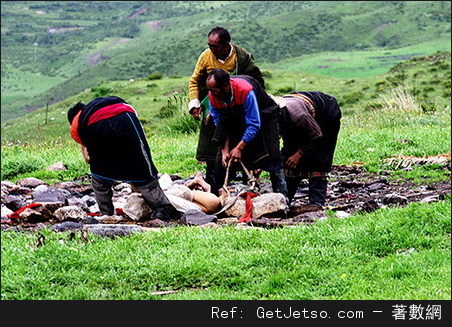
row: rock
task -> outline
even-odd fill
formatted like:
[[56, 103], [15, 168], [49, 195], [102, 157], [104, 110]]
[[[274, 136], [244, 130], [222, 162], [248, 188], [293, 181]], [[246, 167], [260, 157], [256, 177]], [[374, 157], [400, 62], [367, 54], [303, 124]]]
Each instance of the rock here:
[[62, 162], [57, 162], [47, 167], [46, 170], [51, 171], [61, 171], [68, 170]]
[[49, 185], [49, 184], [39, 179], [33, 177], [30, 177], [19, 180], [17, 183], [18, 185], [23, 187], [34, 188], [40, 185]]
[[180, 220], [181, 224], [194, 226], [195, 225], [197, 226], [209, 223], [214, 222], [218, 219], [215, 215], [209, 215], [204, 213], [199, 210], [188, 209], [182, 216]]
[[318, 205], [312, 204], [305, 204], [305, 205], [297, 203], [294, 203], [290, 209], [290, 213], [293, 215], [301, 214], [302, 213], [309, 212], [322, 211], [323, 209], [323, 207]]
[[86, 217], [80, 220], [80, 223], [85, 224], [99, 224], [99, 222], [96, 218], [89, 216]]
[[359, 211], [361, 211], [369, 213], [376, 210], [380, 208], [380, 205], [374, 200], [373, 199], [365, 201], [362, 205], [358, 210]]
[[59, 223], [52, 226], [50, 228], [56, 232], [62, 232], [70, 230], [79, 230], [82, 228], [83, 224], [79, 222], [68, 221], [64, 221], [66, 222]]
[[95, 234], [100, 236], [114, 238], [114, 237], [125, 236], [138, 232], [142, 232], [146, 230], [146, 229], [140, 226], [134, 225], [112, 224], [97, 224], [93, 225], [84, 225], [82, 228], [83, 231], [87, 231], [89, 233]]
[[94, 205], [89, 207], [89, 212], [92, 213], [96, 213], [100, 212], [100, 210], [97, 203]]
[[239, 219], [236, 217], [229, 217], [225, 218], [217, 219], [217, 223], [220, 224], [233, 224], [237, 223]]
[[20, 212], [18, 217], [17, 220], [19, 223], [34, 223], [48, 221], [52, 219], [53, 217], [53, 213], [49, 211], [49, 210], [42, 206], [38, 206], [40, 207], [27, 208]]
[[327, 217], [326, 213], [322, 210], [323, 211], [316, 211], [303, 213], [296, 216], [293, 219], [295, 222], [300, 221], [308, 220], [311, 219], [315, 221], [318, 220], [322, 220], [327, 218]]
[[4, 205], [8, 208], [13, 211], [13, 212], [18, 210], [22, 207], [26, 205], [26, 204], [22, 198], [22, 197], [10, 195], [5, 195], [7, 196], [2, 197], [1, 201], [2, 205]]
[[[274, 213], [287, 210], [287, 206], [284, 195], [280, 193], [265, 193], [251, 199], [253, 205], [252, 216], [255, 220], [256, 219], [266, 214]], [[242, 217], [245, 213], [245, 199], [240, 196], [237, 199], [230, 197], [226, 199], [225, 204], [225, 208], [229, 205], [231, 201], [235, 201], [232, 205], [224, 211], [226, 215], [231, 216], [238, 217]]]
[[439, 195], [432, 195], [434, 196], [429, 196], [424, 198], [419, 202], [423, 203], [427, 203], [436, 202], [440, 200], [440, 199]]
[[127, 183], [120, 183], [113, 186], [113, 190], [120, 191], [124, 189], [130, 189], [131, 191], [131, 185]]
[[408, 200], [407, 197], [403, 196], [400, 195], [395, 193], [390, 193], [392, 194], [386, 194], [383, 199], [383, 203], [386, 204], [393, 204], [402, 205], [407, 204]]
[[94, 197], [86, 195], [85, 195], [81, 198], [81, 202], [82, 200], [88, 207], [97, 204], [97, 203]]
[[367, 188], [369, 191], [373, 191], [381, 189], [385, 187], [386, 185], [384, 183], [376, 182], [378, 183], [374, 183], [368, 186]]
[[1, 208], [1, 217], [7, 217], [14, 212], [4, 205], [2, 205]]
[[124, 213], [128, 216], [134, 220], [137, 220], [149, 218], [152, 211], [150, 207], [144, 201], [141, 194], [137, 193], [132, 193], [128, 198], [123, 208]]
[[89, 195], [93, 193], [93, 190], [91, 184], [84, 184], [73, 182], [59, 182], [54, 185], [54, 187], [62, 189], [64, 189], [76, 197], [81, 197], [85, 195]]
[[167, 227], [171, 224], [170, 223], [159, 219], [154, 219], [144, 222], [142, 226], [144, 227], [153, 228], [160, 228]]
[[350, 217], [350, 214], [344, 211], [336, 211], [335, 214], [337, 218], [341, 219]]
[[[280, 227], [285, 227], [294, 225], [295, 223], [293, 219], [269, 218], [263, 217], [261, 217], [257, 219], [252, 219], [248, 224], [252, 226], [259, 227], [271, 228]], [[242, 223], [238, 224], [239, 225]]]
[[14, 183], [9, 181], [1, 181], [1, 185], [2, 189], [4, 187], [9, 190], [19, 187]]
[[340, 187], [348, 189], [355, 188], [361, 188], [365, 186], [365, 183], [357, 181], [350, 181], [344, 180], [339, 182]]
[[1, 184], [1, 188], [2, 204], [3, 202], [3, 197], [10, 195], [23, 194], [27, 194], [31, 191], [30, 190], [29, 188], [25, 188], [8, 181], [2, 181]]
[[102, 215], [96, 217], [96, 220], [103, 223], [115, 223], [126, 220], [128, 220], [123, 217], [118, 215]]
[[86, 214], [82, 209], [77, 206], [66, 206], [58, 209], [54, 212], [54, 216], [60, 221], [72, 220], [73, 221], [78, 221], [82, 219], [86, 216]]
[[68, 202], [68, 198], [70, 197], [70, 193], [66, 190], [56, 188], [52, 187], [48, 187], [47, 189], [38, 189], [38, 187], [34, 190], [33, 194], [34, 198], [34, 201], [38, 203], [51, 202], [60, 202], [67, 206]]

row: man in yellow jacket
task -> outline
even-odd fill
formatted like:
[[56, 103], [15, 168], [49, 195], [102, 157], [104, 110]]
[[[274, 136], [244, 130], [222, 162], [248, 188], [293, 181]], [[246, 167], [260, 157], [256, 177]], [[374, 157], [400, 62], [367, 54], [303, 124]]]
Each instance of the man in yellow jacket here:
[[189, 82], [189, 95], [190, 101], [188, 107], [190, 114], [196, 119], [202, 119], [196, 155], [196, 159], [200, 162], [206, 162], [206, 182], [212, 186], [215, 182], [215, 172], [214, 170], [218, 147], [211, 142], [215, 128], [213, 121], [209, 113], [206, 82], [207, 75], [216, 68], [220, 68], [232, 75], [248, 75], [254, 77], [263, 88], [265, 88], [264, 80], [261, 72], [255, 63], [253, 56], [246, 50], [232, 43], [229, 31], [221, 27], [214, 27], [208, 34], [208, 48], [201, 53]]

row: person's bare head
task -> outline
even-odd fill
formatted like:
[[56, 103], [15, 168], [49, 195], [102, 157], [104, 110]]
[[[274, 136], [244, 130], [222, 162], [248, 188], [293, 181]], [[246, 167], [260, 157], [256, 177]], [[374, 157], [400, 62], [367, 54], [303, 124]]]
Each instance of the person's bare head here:
[[214, 69], [207, 75], [206, 85], [210, 93], [215, 97], [222, 101], [229, 99], [231, 96], [230, 78], [229, 74], [225, 71], [221, 69]]
[[225, 28], [219, 27], [214, 27], [208, 34], [208, 44], [209, 48], [217, 59], [223, 60], [227, 58], [230, 52], [231, 48], [230, 42], [231, 38], [229, 32]]

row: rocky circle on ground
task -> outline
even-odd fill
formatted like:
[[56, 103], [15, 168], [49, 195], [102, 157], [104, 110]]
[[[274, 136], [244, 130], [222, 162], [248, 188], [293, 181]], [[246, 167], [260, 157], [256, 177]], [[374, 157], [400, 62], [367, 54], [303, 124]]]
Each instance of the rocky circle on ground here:
[[[126, 214], [124, 208], [133, 191], [128, 183], [116, 183], [113, 198], [117, 213], [112, 216], [102, 216], [98, 214], [98, 209], [92, 188], [89, 182], [89, 175], [71, 182], [61, 182], [51, 185], [35, 178], [24, 178], [16, 183], [1, 181], [1, 223], [2, 230], [38, 230], [42, 228], [51, 228], [54, 232], [79, 231], [83, 233], [92, 233], [104, 236], [122, 236], [139, 231], [152, 230], [179, 225], [219, 228], [225, 225], [234, 225], [238, 228], [268, 228], [301, 224], [312, 224], [327, 217], [345, 218], [356, 212], [370, 212], [385, 207], [404, 206], [412, 202], [434, 202], [443, 200], [450, 193], [451, 185], [449, 180], [426, 184], [416, 184], [410, 181], [395, 181], [391, 176], [391, 170], [377, 174], [365, 171], [362, 167], [338, 165], [333, 166], [328, 187], [327, 204], [324, 208], [307, 204], [307, 185], [300, 185], [288, 215], [276, 207], [275, 212], [268, 211], [246, 223], [239, 223], [240, 217], [227, 215], [228, 210], [216, 215], [208, 215], [196, 210], [188, 210], [170, 221], [149, 220], [148, 213], [137, 212], [133, 215]], [[246, 189], [246, 185], [236, 181], [230, 184], [231, 196], [237, 195], [240, 191]], [[268, 180], [262, 179], [260, 183], [260, 192], [262, 196], [272, 191]], [[175, 183], [182, 183], [186, 181], [174, 174], [171, 178]], [[450, 165], [438, 168], [445, 169], [450, 176]]]

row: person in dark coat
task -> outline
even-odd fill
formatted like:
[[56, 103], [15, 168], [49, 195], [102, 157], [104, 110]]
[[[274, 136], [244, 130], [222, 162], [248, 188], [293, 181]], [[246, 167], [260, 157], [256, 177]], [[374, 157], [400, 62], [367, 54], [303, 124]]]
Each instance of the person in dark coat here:
[[150, 149], [141, 124], [137, 116], [135, 109], [124, 100], [115, 96], [99, 97], [86, 104], [79, 102], [68, 110], [68, 119], [71, 126], [71, 135], [74, 140], [81, 144], [85, 159], [89, 162], [92, 178], [92, 184], [100, 212], [105, 215], [111, 215], [115, 214], [112, 198], [112, 186], [116, 181], [129, 182], [133, 188], [142, 194], [144, 200], [152, 210], [152, 219], [171, 220], [171, 215], [176, 213], [175, 209], [170, 203], [160, 186], [158, 180], [158, 171], [152, 160]]
[[[215, 69], [208, 75], [206, 83], [209, 93], [210, 112], [213, 118], [216, 128], [212, 141], [221, 148], [217, 157], [217, 166], [226, 167], [230, 161], [234, 163], [241, 161], [248, 170], [264, 170], [269, 172], [273, 191], [287, 195], [287, 188], [284, 177], [282, 157], [279, 147], [278, 118], [279, 107], [262, 88], [253, 77], [244, 75], [231, 76], [222, 69]], [[222, 187], [223, 176], [216, 176], [217, 183], [216, 188]]]
[[202, 119], [196, 154], [196, 159], [200, 162], [206, 162], [206, 182], [212, 186], [214, 182], [215, 174], [214, 172], [217, 153], [217, 148], [211, 141], [215, 128], [213, 121], [209, 112], [206, 83], [207, 76], [213, 69], [220, 68], [226, 71], [231, 75], [248, 75], [255, 78], [262, 88], [266, 88], [262, 73], [256, 64], [252, 55], [245, 49], [231, 42], [231, 37], [227, 29], [220, 27], [215, 27], [208, 33], [207, 38], [208, 48], [203, 51], [199, 56], [195, 67], [189, 81], [189, 95], [190, 101], [188, 105], [189, 113], [197, 120]]
[[283, 142], [282, 153], [285, 166], [285, 172], [289, 199], [291, 202], [302, 179], [308, 179], [308, 192], [309, 203], [314, 205], [325, 206], [327, 191], [327, 178], [332, 166], [334, 153], [340, 128], [341, 110], [334, 96], [315, 91], [313, 92], [296, 92], [280, 97], [274, 97], [275, 101], [280, 105], [279, 128]]

